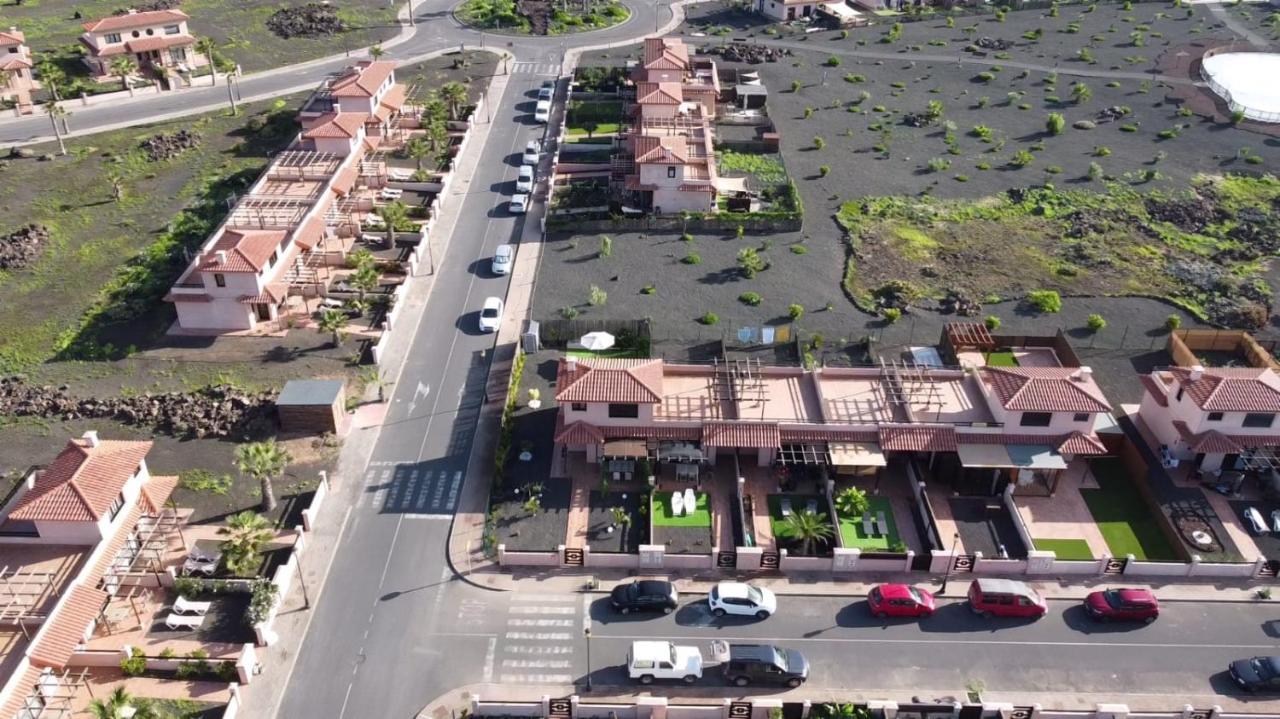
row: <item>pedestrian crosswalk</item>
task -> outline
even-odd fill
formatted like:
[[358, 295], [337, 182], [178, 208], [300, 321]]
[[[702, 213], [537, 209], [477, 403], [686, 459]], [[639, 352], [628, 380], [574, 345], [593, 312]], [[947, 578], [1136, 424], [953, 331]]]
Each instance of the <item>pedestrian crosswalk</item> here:
[[512, 64], [512, 74], [527, 74], [557, 76], [560, 71], [560, 65], [556, 63], [546, 62], [533, 62], [521, 61]]
[[362, 507], [367, 501], [380, 512], [418, 515], [451, 516], [456, 508], [463, 477], [462, 470], [446, 470], [426, 469], [414, 463], [389, 466], [372, 466], [366, 471], [364, 489], [358, 502]]
[[574, 661], [582, 636], [584, 605], [580, 594], [536, 594], [516, 593], [511, 595], [507, 611], [505, 632], [501, 632], [494, 654], [487, 658], [486, 675], [491, 675], [497, 682], [517, 684], [571, 684], [574, 680]]

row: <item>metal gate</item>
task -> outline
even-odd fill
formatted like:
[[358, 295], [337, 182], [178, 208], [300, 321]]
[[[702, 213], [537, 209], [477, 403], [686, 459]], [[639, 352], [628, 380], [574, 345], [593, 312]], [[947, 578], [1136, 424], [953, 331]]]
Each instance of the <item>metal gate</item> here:
[[1118, 558], [1112, 557], [1107, 560], [1104, 569], [1104, 575], [1118, 575], [1123, 574], [1127, 564], [1127, 558]]
[[952, 565], [952, 572], [957, 574], [972, 573], [976, 560], [976, 556], [969, 554], [959, 554], [954, 557]]
[[736, 569], [737, 555], [735, 551], [719, 551], [717, 555], [717, 568], [724, 569]]
[[565, 566], [584, 566], [584, 551], [580, 548], [573, 548], [565, 547], [563, 555], [563, 562]]
[[777, 570], [780, 566], [780, 554], [777, 552], [761, 552], [760, 568], [767, 570]]

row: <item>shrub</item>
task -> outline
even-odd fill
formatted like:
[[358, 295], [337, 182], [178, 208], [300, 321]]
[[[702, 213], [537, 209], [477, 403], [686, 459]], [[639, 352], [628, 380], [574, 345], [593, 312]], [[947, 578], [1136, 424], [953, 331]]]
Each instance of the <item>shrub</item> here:
[[600, 248], [598, 254], [599, 258], [607, 258], [611, 256], [613, 243], [611, 238], [608, 236], [601, 236], [600, 241]]
[[1231, 113], [1230, 118], [1230, 123], [1233, 125], [1239, 125], [1245, 118], [1243, 110], [1236, 110]]
[[688, 265], [696, 265], [701, 264], [702, 260], [699, 254], [695, 252], [691, 252], [681, 259], [681, 263]]
[[939, 172], [947, 170], [952, 165], [949, 159], [938, 157], [930, 159], [927, 163], [927, 169], [931, 172]]
[[1064, 130], [1066, 123], [1064, 116], [1059, 113], [1051, 113], [1047, 116], [1045, 125], [1048, 132], [1052, 135], [1060, 135]]
[[968, 182], [970, 178], [966, 175], [962, 174], [956, 174], [953, 179], [958, 182], [965, 183], [963, 182]]
[[698, 322], [708, 326], [717, 324], [719, 321], [718, 315], [708, 311], [705, 314], [698, 318]]
[[1164, 325], [1167, 330], [1172, 331], [1181, 327], [1181, 317], [1176, 314], [1170, 314], [1166, 319]]
[[969, 133], [970, 135], [981, 139], [988, 142], [993, 135], [993, 129], [987, 126], [979, 124], [974, 126]]
[[999, 329], [1002, 323], [1001, 319], [997, 316], [993, 315], [989, 315], [984, 318], [984, 323], [989, 331], [994, 331]]
[[814, 108], [810, 107], [805, 107], [803, 111], [803, 119], [810, 119], [814, 112]]
[[607, 303], [607, 292], [596, 285], [592, 284], [589, 289], [589, 294], [588, 303], [592, 306], [601, 306]]
[[564, 319], [571, 320], [579, 316], [579, 312], [576, 307], [569, 306], [560, 308], [560, 314]]
[[978, 99], [976, 103], [976, 107], [980, 109], [988, 107], [990, 104], [990, 98], [986, 96], [983, 96]]
[[1019, 168], [1025, 167], [1031, 164], [1035, 160], [1034, 156], [1029, 150], [1021, 149], [1016, 152], [1009, 161], [1009, 165]]
[[812, 141], [812, 145], [815, 150], [822, 150], [825, 146], [825, 140], [820, 136], [815, 136]]
[[1092, 98], [1093, 94], [1091, 88], [1086, 84], [1082, 82], [1077, 82], [1072, 87], [1072, 95], [1073, 101], [1077, 104], [1087, 102]]
[[1134, 133], [1138, 132], [1138, 128], [1137, 124], [1128, 123], [1130, 124], [1124, 124], [1119, 127], [1119, 131], [1129, 133]]
[[692, 234], [688, 233], [684, 233], [681, 237], [682, 241], [689, 243], [693, 242], [695, 238]]
[[829, 175], [830, 171], [830, 167], [827, 165], [823, 165], [818, 168], [818, 172], [820, 177], [825, 177]]
[[808, 250], [804, 245], [799, 244], [795, 244], [790, 246], [790, 252], [796, 255], [803, 255], [807, 254]]
[[982, 161], [975, 165], [976, 169], [981, 170], [989, 170], [991, 166], [989, 162]]
[[1090, 162], [1087, 173], [1088, 179], [1096, 181], [1102, 178], [1104, 174], [1103, 168], [1096, 162]]
[[985, 83], [993, 81], [995, 79], [995, 75], [992, 72], [984, 71], [977, 74], [974, 79]]
[[862, 83], [866, 81], [865, 75], [851, 73], [847, 73], [844, 77], [844, 81], [851, 83]]
[[1089, 315], [1086, 320], [1086, 327], [1090, 330], [1094, 332], [1100, 331], [1107, 326], [1107, 322], [1102, 315], [1094, 313]]
[[762, 301], [762, 296], [755, 292], [745, 292], [739, 295], [738, 300], [743, 303], [750, 306], [758, 306]]
[[836, 494], [835, 501], [836, 509], [842, 516], [851, 518], [863, 516], [870, 509], [870, 503], [865, 491], [856, 487], [848, 487]]
[[768, 264], [764, 258], [760, 256], [756, 249], [747, 247], [739, 250], [737, 254], [737, 264], [743, 276], [748, 279], [754, 278], [759, 272], [767, 269]]
[[1159, 131], [1156, 135], [1161, 139], [1175, 139], [1180, 133], [1180, 128], [1171, 128]]
[[831, 67], [837, 67], [841, 64], [841, 60], [838, 56], [832, 55], [825, 60], [824, 65]]
[[798, 93], [802, 86], [802, 82], [799, 80], [793, 80], [790, 87], [792, 93]]
[[1056, 313], [1060, 311], [1062, 306], [1061, 298], [1058, 292], [1053, 290], [1035, 290], [1027, 293], [1026, 298], [1027, 303], [1039, 312], [1052, 313]]
[[889, 323], [895, 323], [902, 317], [902, 309], [894, 307], [884, 308], [882, 312], [883, 318]]
[[656, 287], [654, 284], [650, 284], [643, 287], [639, 292], [644, 295], [652, 295], [656, 294]]
[[142, 675], [146, 669], [146, 659], [144, 651], [138, 647], [132, 647], [130, 656], [121, 660], [120, 665], [121, 671], [125, 676], [134, 677]]
[[839, 33], [839, 38], [842, 39], [846, 39], [850, 36], [848, 30], [841, 29]]
[[789, 305], [788, 312], [789, 317], [793, 320], [798, 320], [803, 316], [805, 309], [802, 304], [794, 303]]
[[1095, 146], [1093, 153], [1094, 157], [1105, 157], [1113, 154], [1110, 148], [1106, 146]]
[[1051, 165], [1043, 169], [1045, 172], [1052, 175], [1060, 174], [1063, 172], [1063, 168], [1059, 166], [1055, 165]]

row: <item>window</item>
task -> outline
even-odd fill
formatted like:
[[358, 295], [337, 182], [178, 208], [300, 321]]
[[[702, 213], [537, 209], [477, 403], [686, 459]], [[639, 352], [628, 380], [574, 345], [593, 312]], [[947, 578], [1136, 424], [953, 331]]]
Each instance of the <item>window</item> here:
[[154, 29], [152, 28], [147, 28], [144, 33], [148, 36], [150, 36], [154, 35]]
[[120, 43], [122, 39], [121, 35], [118, 33], [109, 33], [104, 36], [104, 43], [111, 44]]
[[1051, 424], [1052, 414], [1047, 412], [1023, 412], [1020, 425], [1026, 427], [1047, 427]]
[[1242, 426], [1249, 428], [1270, 428], [1274, 421], [1275, 415], [1268, 413], [1246, 413]]
[[672, 179], [676, 178], [676, 166], [667, 166], [667, 177]]
[[187, 49], [179, 47], [177, 48], [170, 48], [169, 53], [171, 62], [179, 64], [181, 63], [185, 63], [187, 59], [186, 50]]
[[16, 46], [12, 46], [7, 50], [11, 54], [17, 54], [19, 50], [20, 49]]
[[180, 33], [180, 25], [169, 25], [164, 27], [164, 33], [167, 35], [175, 35]]
[[278, 251], [273, 252], [268, 261], [268, 267], [273, 266], [278, 260]]
[[1181, 402], [1184, 394], [1184, 389], [1180, 386], [1176, 395], [1175, 399], [1177, 402]]
[[584, 402], [572, 402], [571, 405], [571, 411], [578, 412], [585, 412], [587, 409], [587, 404]]
[[1073, 413], [1073, 422], [1079, 423], [1089, 421], [1092, 415], [1088, 413]]
[[125, 502], [125, 498], [122, 492], [110, 505], [107, 511], [109, 521], [114, 521], [123, 507]]
[[1222, 421], [1224, 416], [1223, 412], [1209, 412], [1207, 418], [1208, 421]]
[[134, 38], [139, 38], [140, 36], [140, 32], [136, 30], [132, 31], [131, 36]]
[[216, 286], [222, 288], [226, 287], [225, 275], [217, 272], [214, 276], [214, 281]]
[[611, 418], [638, 418], [638, 404], [615, 404], [611, 403], [608, 407], [608, 416]]

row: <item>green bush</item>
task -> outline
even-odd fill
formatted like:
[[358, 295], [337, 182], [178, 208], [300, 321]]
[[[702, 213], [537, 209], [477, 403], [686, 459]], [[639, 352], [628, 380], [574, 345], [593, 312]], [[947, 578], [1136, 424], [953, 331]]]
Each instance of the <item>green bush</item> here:
[[719, 319], [718, 315], [712, 312], [706, 312], [705, 314], [698, 318], [698, 322], [704, 325], [710, 326], [718, 323]]
[[1090, 330], [1094, 332], [1100, 331], [1107, 326], [1107, 322], [1103, 316], [1094, 312], [1088, 316], [1086, 320], [1086, 327]]
[[758, 306], [762, 301], [762, 296], [755, 292], [745, 292], [740, 294], [738, 298], [740, 302], [750, 306]]
[[1179, 329], [1181, 325], [1182, 321], [1180, 316], [1176, 314], [1170, 314], [1166, 319], [1164, 324], [1165, 328], [1171, 331]]
[[1096, 146], [1093, 151], [1093, 155], [1097, 157], [1105, 157], [1113, 154], [1110, 148], [1106, 146]]
[[984, 83], [993, 81], [995, 79], [995, 75], [991, 72], [987, 71], [979, 72], [974, 78]]
[[650, 284], [644, 287], [640, 290], [641, 294], [646, 295], [654, 295], [656, 292], [656, 285]]
[[947, 170], [952, 165], [949, 159], [939, 157], [935, 157], [928, 161], [926, 166], [929, 172], [939, 172]]
[[1001, 319], [997, 316], [993, 315], [989, 315], [984, 318], [984, 323], [989, 331], [995, 331], [999, 329], [1002, 323]]
[[702, 259], [698, 253], [694, 252], [691, 252], [681, 259], [681, 263], [688, 265], [701, 265]]
[[830, 166], [826, 165], [821, 165], [818, 170], [820, 177], [825, 177], [829, 175], [830, 171]]
[[1013, 155], [1009, 161], [1010, 165], [1017, 168], [1025, 167], [1029, 165], [1034, 161], [1035, 157], [1028, 149], [1020, 149]]
[[866, 79], [864, 75], [852, 73], [847, 73], [844, 77], [844, 81], [851, 83], [862, 83], [866, 81]]
[[598, 286], [593, 284], [589, 288], [589, 293], [588, 304], [591, 306], [601, 306], [607, 303], [607, 292]]
[[1039, 312], [1050, 313], [1056, 313], [1060, 311], [1062, 306], [1061, 298], [1058, 292], [1053, 290], [1035, 290], [1027, 293], [1026, 298], [1027, 303]]
[[1059, 135], [1064, 131], [1066, 123], [1064, 116], [1059, 113], [1051, 113], [1047, 116], [1045, 125], [1048, 132], [1052, 135]]
[[841, 64], [841, 60], [838, 56], [832, 55], [825, 60], [824, 65], [831, 67], [837, 67]]
[[120, 665], [121, 670], [124, 675], [130, 677], [134, 677], [142, 675], [146, 669], [146, 659], [144, 651], [138, 647], [132, 647], [130, 656], [121, 660]]
[[796, 255], [803, 255], [807, 254], [808, 250], [804, 245], [799, 244], [795, 244], [790, 246], [789, 251]]
[[895, 323], [902, 317], [902, 309], [894, 307], [889, 307], [882, 310], [882, 315], [888, 323]]
[[805, 309], [802, 304], [794, 303], [789, 305], [788, 312], [789, 317], [793, 320], [798, 320], [803, 316]]

